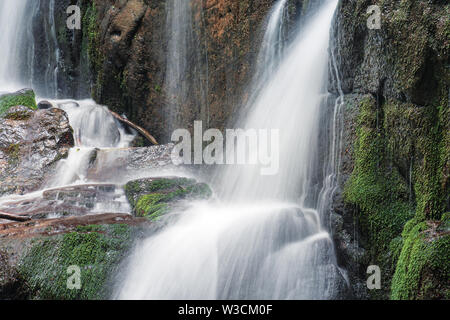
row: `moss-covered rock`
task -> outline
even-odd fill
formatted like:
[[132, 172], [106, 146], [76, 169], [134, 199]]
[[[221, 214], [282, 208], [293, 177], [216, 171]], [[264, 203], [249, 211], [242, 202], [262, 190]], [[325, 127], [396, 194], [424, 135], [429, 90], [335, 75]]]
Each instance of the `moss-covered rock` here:
[[[17, 267], [20, 277], [27, 283], [30, 299], [105, 299], [110, 295], [109, 281], [119, 266], [120, 262], [125, 256], [132, 243], [132, 227], [124, 224], [115, 224], [111, 225], [98, 225], [77, 227], [75, 231], [62, 235], [33, 239], [31, 246], [21, 260]], [[69, 266], [78, 266], [81, 271], [81, 289], [68, 289], [67, 282], [69, 277], [68, 270]]]
[[385, 129], [382, 109], [378, 108], [376, 99], [367, 94], [360, 102], [356, 133], [357, 139], [354, 150], [355, 163], [353, 172], [345, 187], [344, 196], [346, 202], [356, 206], [358, 219], [362, 230], [364, 245], [368, 250], [368, 262], [381, 266], [384, 276], [382, 292], [372, 292], [374, 298], [382, 298], [389, 294], [390, 288], [390, 279], [395, 269], [396, 255], [392, 255], [390, 249], [396, 245], [396, 239], [401, 233], [406, 222], [414, 216], [414, 208], [410, 200], [408, 186], [396, 167], [390, 165], [390, 155], [385, 134]]
[[[359, 113], [357, 120], [345, 125], [355, 132], [355, 136], [344, 136], [344, 150], [351, 150], [352, 173], [345, 185], [344, 195], [346, 206], [345, 219], [357, 221], [352, 225], [360, 230], [356, 237], [360, 245], [367, 249], [368, 256], [361, 260], [360, 277], [365, 280], [365, 270], [368, 264], [378, 264], [382, 271], [382, 291], [370, 291], [371, 298], [391, 298], [401, 299], [443, 297], [443, 295], [424, 293], [422, 284], [413, 283], [407, 288], [405, 282], [423, 276], [429, 277], [430, 273], [421, 267], [422, 258], [410, 259], [412, 247], [415, 251], [426, 250], [428, 259], [439, 261], [436, 255], [430, 253], [434, 244], [423, 239], [422, 234], [432, 221], [439, 221], [444, 213], [449, 211], [450, 126], [449, 109], [450, 75], [448, 66], [449, 50], [448, 34], [450, 27], [448, 16], [450, 5], [444, 1], [351, 0], [339, 2], [333, 42], [342, 87], [336, 88], [337, 82], [330, 83], [331, 90], [337, 94], [341, 88], [346, 95], [346, 101], [356, 96], [360, 97], [356, 107]], [[379, 30], [367, 29], [368, 7], [375, 4], [380, 7], [382, 24]], [[421, 225], [423, 229], [417, 232], [422, 235], [415, 237], [405, 230]], [[440, 284], [433, 282], [435, 288], [446, 291]], [[397, 276], [390, 286], [394, 272]], [[345, 114], [344, 124], [350, 118]], [[347, 162], [344, 169], [351, 167]]]
[[31, 109], [36, 110], [37, 108], [34, 91], [30, 89], [24, 89], [14, 93], [5, 94], [0, 96], [0, 117], [7, 112], [9, 108], [16, 106], [25, 106]]
[[418, 222], [417, 218], [408, 222], [402, 234], [403, 242], [403, 247], [399, 257], [395, 274], [392, 281], [392, 288], [391, 299], [450, 299], [450, 236], [448, 228], [444, 231], [439, 231], [440, 226], [444, 225], [448, 225], [449, 219], [448, 214], [439, 222], [427, 221], [429, 222]]
[[134, 211], [137, 216], [146, 217], [153, 220], [168, 212], [176, 205], [178, 201], [188, 199], [207, 199], [213, 194], [208, 185], [204, 183], [198, 183], [194, 179], [171, 177], [159, 178], [143, 179], [129, 182], [125, 187], [127, 197]]

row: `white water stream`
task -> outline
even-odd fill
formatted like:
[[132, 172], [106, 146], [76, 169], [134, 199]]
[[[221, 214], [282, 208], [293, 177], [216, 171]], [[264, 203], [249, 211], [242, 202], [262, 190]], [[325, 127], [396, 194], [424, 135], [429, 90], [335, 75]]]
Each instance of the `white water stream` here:
[[[336, 298], [345, 283], [344, 277], [336, 264], [333, 245], [329, 234], [322, 225], [319, 200], [314, 207], [309, 207], [306, 202], [312, 190], [311, 180], [321, 107], [326, 97], [329, 33], [337, 1], [327, 1], [311, 19], [283, 55], [279, 65], [274, 60], [282, 55], [271, 47], [278, 47], [278, 37], [273, 35], [279, 31], [285, 1], [281, 0], [276, 6], [272, 13], [265, 39], [271, 41], [266, 47], [271, 48], [268, 52], [270, 63], [276, 70], [267, 82], [267, 77], [262, 77], [261, 89], [242, 122], [243, 128], [280, 129], [280, 170], [276, 176], [261, 176], [259, 166], [230, 166], [223, 171], [215, 182], [220, 200], [213, 203], [193, 203], [187, 211], [181, 213], [176, 221], [149, 238], [139, 243], [117, 288], [114, 298], [123, 299], [319, 299]], [[325, 183], [325, 188], [333, 187]]]

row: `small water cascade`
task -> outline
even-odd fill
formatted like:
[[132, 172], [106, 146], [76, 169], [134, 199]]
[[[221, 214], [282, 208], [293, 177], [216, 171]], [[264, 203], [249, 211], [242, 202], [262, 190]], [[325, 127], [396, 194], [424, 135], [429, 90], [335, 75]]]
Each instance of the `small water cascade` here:
[[282, 59], [287, 39], [287, 30], [285, 21], [287, 14], [287, 10], [286, 6], [287, 0], [281, 0], [274, 7], [267, 25], [267, 29], [264, 36], [258, 59], [259, 62], [257, 67], [255, 76], [256, 82], [263, 83], [268, 80], [271, 75], [276, 71], [279, 64]]
[[117, 122], [104, 106], [97, 105], [94, 101], [89, 99], [80, 101], [62, 100], [53, 101], [53, 104], [67, 112], [72, 129], [74, 127], [75, 147], [70, 150], [67, 159], [62, 159], [58, 165], [56, 174], [47, 187], [59, 187], [67, 185], [86, 183], [91, 182], [86, 178], [92, 156], [99, 150], [113, 148], [126, 148], [135, 137], [133, 134], [127, 133], [123, 127]]
[[174, 129], [182, 126], [182, 123], [191, 123], [195, 120], [192, 113], [182, 113], [182, 106], [190, 105], [193, 108], [199, 108], [200, 113], [207, 121], [206, 100], [206, 94], [207, 80], [204, 74], [203, 68], [205, 58], [202, 54], [202, 48], [203, 44], [200, 40], [200, 36], [202, 21], [197, 21], [196, 17], [203, 9], [198, 6], [198, 2], [191, 0], [168, 0], [166, 6], [166, 33], [168, 40], [166, 71], [166, 77], [164, 87], [168, 105], [166, 119], [169, 137]]
[[21, 77], [18, 71], [23, 60], [21, 58], [21, 46], [23, 37], [22, 34], [24, 30], [21, 26], [28, 2], [28, 0], [19, 0], [15, 1], [0, 1], [0, 56], [2, 63], [0, 63], [0, 92], [3, 91], [7, 92], [17, 90], [21, 88], [20, 85]]
[[55, 16], [55, 0], [49, 0], [49, 4], [48, 17], [46, 18], [45, 29], [45, 34], [47, 37], [46, 43], [48, 48], [47, 67], [45, 71], [44, 82], [46, 85], [44, 86], [45, 92], [40, 93], [47, 97], [58, 97], [58, 79], [60, 56], [60, 51], [57, 39], [56, 31]]
[[[326, 214], [326, 199], [334, 189], [336, 149], [328, 160], [327, 174], [320, 197], [315, 194], [312, 180], [318, 135], [320, 114], [327, 99], [326, 89], [329, 36], [331, 24], [337, 1], [332, 0], [326, 2], [313, 16], [290, 46], [284, 52], [278, 66], [275, 60], [271, 62], [275, 70], [270, 79], [262, 77], [261, 90], [241, 118], [242, 128], [247, 129], [280, 129], [280, 170], [275, 176], [261, 176], [259, 166], [230, 166], [219, 173], [214, 185], [220, 199], [213, 203], [193, 203], [188, 210], [178, 213], [176, 220], [156, 234], [138, 244], [116, 289], [114, 297], [120, 299], [326, 299], [338, 297], [345, 286], [345, 274], [337, 267], [332, 240], [322, 222], [322, 215]], [[282, 20], [284, 1], [280, 0], [273, 11], [265, 39], [275, 42]], [[267, 53], [274, 60], [280, 57], [277, 44], [276, 51]], [[339, 113], [340, 101], [335, 104], [335, 115]]]
[[58, 24], [66, 17], [65, 5], [63, 1], [51, 0], [42, 1], [36, 0], [2, 0], [0, 4], [0, 24], [2, 32], [0, 36], [0, 56], [2, 60], [0, 67], [0, 89], [10, 92], [27, 87], [32, 88], [38, 96], [52, 99], [88, 97], [89, 85], [82, 82], [88, 82], [86, 52], [80, 52], [79, 62], [70, 62], [75, 57], [64, 57], [60, 43], [65, 43], [74, 50], [77, 46], [81, 47], [82, 31], [57, 28]]

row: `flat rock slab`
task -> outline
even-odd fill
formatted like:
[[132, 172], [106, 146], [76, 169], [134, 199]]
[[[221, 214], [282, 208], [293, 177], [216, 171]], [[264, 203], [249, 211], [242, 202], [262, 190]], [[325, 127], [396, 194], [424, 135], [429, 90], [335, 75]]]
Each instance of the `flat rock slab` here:
[[[129, 213], [130, 209], [125, 197], [124, 191], [115, 185], [111, 184], [89, 184], [85, 185], [72, 186], [47, 190], [33, 198], [27, 197], [20, 199], [11, 198], [11, 201], [4, 201], [0, 206], [0, 211], [4, 213], [20, 216], [27, 216], [34, 219], [56, 218], [66, 216], [81, 216], [89, 214], [104, 212]], [[0, 224], [7, 222], [6, 220], [0, 220]]]
[[26, 222], [16, 222], [12, 223], [0, 224], [0, 239], [20, 239], [31, 238], [41, 236], [50, 236], [70, 232], [81, 226], [115, 224], [142, 225], [151, 223], [148, 219], [142, 218], [136, 218], [129, 214], [115, 213], [103, 213], [105, 214], [88, 215], [80, 217], [67, 217], [54, 219], [38, 220], [34, 220]]
[[131, 180], [146, 176], [152, 176], [156, 173], [160, 173], [164, 170], [169, 170], [176, 171], [177, 167], [173, 164], [171, 155], [174, 145], [171, 144], [137, 148], [108, 149], [103, 149], [97, 150], [91, 155], [92, 161], [87, 176], [88, 179], [94, 181], [105, 181], [124, 184]]

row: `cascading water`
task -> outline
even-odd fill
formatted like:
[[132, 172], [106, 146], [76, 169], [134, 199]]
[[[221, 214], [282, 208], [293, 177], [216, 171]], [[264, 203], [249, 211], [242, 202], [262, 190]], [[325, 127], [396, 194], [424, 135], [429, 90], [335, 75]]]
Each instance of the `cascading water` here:
[[[2, 32], [0, 36], [0, 56], [2, 60], [0, 67], [0, 89], [9, 92], [18, 90], [27, 87], [33, 88], [38, 96], [55, 99], [60, 98], [84, 98], [89, 97], [89, 78], [87, 70], [87, 53], [82, 50], [77, 58], [74, 53], [82, 45], [83, 37], [87, 38], [82, 30], [71, 30], [57, 27], [66, 19], [66, 5], [65, 1], [49, 0], [42, 1], [34, 0], [1, 0], [0, 5], [0, 25]], [[66, 46], [65, 51], [61, 46]]]
[[[10, 92], [29, 86], [36, 90], [37, 95], [55, 99], [60, 95], [58, 81], [59, 77], [60, 49], [58, 44], [55, 17], [57, 9], [65, 15], [65, 9], [61, 11], [54, 0], [44, 2], [32, 0], [1, 0], [0, 5], [0, 59], [0, 92]], [[127, 133], [118, 121], [114, 119], [105, 106], [97, 105], [92, 99], [78, 101], [72, 100], [50, 100], [53, 105], [66, 111], [75, 137], [75, 147], [69, 151], [69, 156], [59, 162], [55, 175], [43, 188], [48, 189], [97, 182], [87, 180], [87, 173], [91, 156], [96, 149], [127, 148], [135, 135]], [[124, 196], [121, 204], [114, 212], [131, 212]], [[39, 192], [32, 195], [25, 195], [24, 198], [39, 196]], [[9, 196], [1, 201], [9, 201]], [[41, 22], [35, 25], [35, 20]]]
[[71, 125], [74, 129], [75, 143], [75, 147], [70, 150], [68, 158], [61, 161], [54, 179], [50, 182], [49, 187], [55, 187], [79, 183], [87, 183], [86, 176], [89, 165], [90, 158], [95, 149], [120, 148], [126, 148], [134, 138], [134, 134], [127, 134], [123, 128], [117, 122], [104, 106], [97, 105], [93, 100], [69, 101], [54, 101], [53, 103], [62, 109], [67, 112]]
[[[203, 66], [202, 46], [198, 32], [201, 30], [200, 25], [200, 21], [197, 21], [196, 16], [202, 9], [196, 1], [190, 0], [166, 0], [166, 32], [168, 39], [168, 45], [166, 69], [166, 75], [164, 87], [167, 98], [167, 112], [165, 121], [169, 134], [176, 128], [181, 127], [182, 123], [195, 121], [193, 113], [182, 111], [195, 108], [199, 108], [199, 113], [206, 119], [207, 117], [206, 104], [206, 86], [204, 77]], [[191, 108], [186, 108], [187, 105], [191, 105]]]
[[257, 72], [255, 76], [256, 82], [263, 83], [269, 80], [269, 78], [276, 70], [282, 58], [285, 47], [287, 33], [285, 20], [286, 18], [286, 6], [287, 0], [283, 0], [278, 2], [275, 6], [268, 22], [267, 29], [265, 33], [263, 41], [258, 58], [259, 64], [257, 68]]
[[[264, 76], [260, 91], [242, 120], [243, 129], [280, 129], [280, 168], [278, 174], [271, 176], [261, 176], [259, 166], [231, 166], [223, 171], [215, 182], [220, 200], [214, 203], [194, 203], [188, 210], [178, 213], [168, 225], [154, 235], [138, 244], [129, 262], [124, 278], [119, 280], [114, 297], [120, 299], [317, 299], [336, 298], [345, 284], [344, 277], [336, 264], [333, 245], [329, 235], [322, 226], [322, 200], [318, 201], [311, 183], [317, 143], [321, 105], [326, 99], [325, 90], [330, 27], [337, 4], [337, 0], [328, 0], [311, 19], [305, 28], [286, 51], [269, 81]], [[272, 14], [266, 39], [277, 39], [272, 33], [278, 32], [285, 1], [280, 1]], [[333, 188], [332, 183], [325, 183], [324, 188]]]
[[0, 57], [1, 61], [0, 66], [0, 91], [12, 91], [20, 89], [20, 82], [21, 80], [19, 71], [21, 62], [22, 62], [20, 55], [21, 51], [21, 41], [23, 38], [23, 28], [21, 28], [21, 24], [26, 13], [26, 8], [29, 0], [17, 0], [15, 1], [0, 1]]

